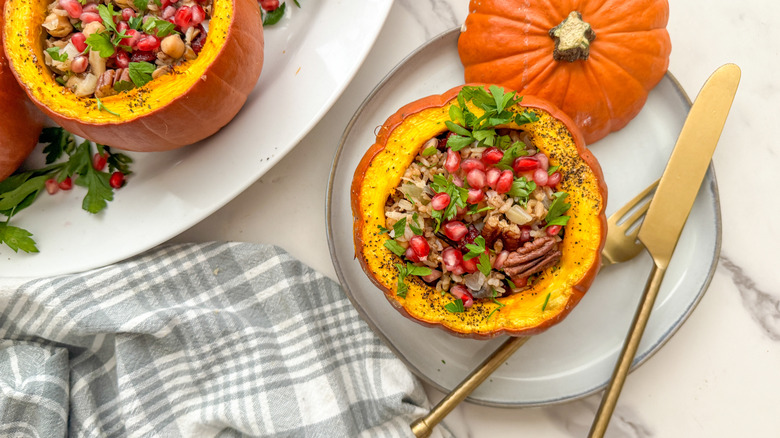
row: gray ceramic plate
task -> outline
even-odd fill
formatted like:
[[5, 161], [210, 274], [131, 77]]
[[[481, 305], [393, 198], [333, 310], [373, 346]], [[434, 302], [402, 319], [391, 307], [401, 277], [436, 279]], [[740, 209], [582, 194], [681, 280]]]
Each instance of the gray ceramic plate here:
[[[375, 138], [375, 129], [400, 107], [421, 97], [441, 93], [463, 82], [463, 72], [456, 50], [458, 29], [453, 29], [427, 43], [397, 66], [371, 93], [348, 125], [334, 160], [328, 192], [327, 218], [330, 250], [338, 276], [349, 297], [362, 316], [417, 376], [445, 392], [450, 390], [504, 340], [479, 341], [459, 339], [442, 331], [417, 325], [396, 312], [366, 276], [354, 256], [350, 199], [350, 183], [359, 160]], [[633, 261], [603, 269], [586, 296], [566, 320], [530, 340], [503, 366], [474, 392], [469, 400], [480, 404], [517, 407], [550, 404], [579, 398], [603, 388], [609, 378], [652, 263], [644, 252]], [[668, 74], [651, 93], [643, 110], [627, 127], [592, 145], [591, 149], [600, 161], [609, 189], [608, 216], [661, 175], [689, 109], [690, 101], [673, 77]], [[639, 365], [661, 347], [683, 323], [703, 295], [713, 274], [720, 247], [720, 213], [717, 186], [713, 172], [710, 168], [668, 270], [634, 365]]]

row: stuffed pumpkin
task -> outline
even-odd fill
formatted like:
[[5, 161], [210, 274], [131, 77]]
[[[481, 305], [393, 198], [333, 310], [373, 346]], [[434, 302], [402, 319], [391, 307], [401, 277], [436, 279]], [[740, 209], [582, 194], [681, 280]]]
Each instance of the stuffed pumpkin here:
[[407, 104], [386, 121], [355, 171], [351, 191], [356, 256], [367, 274], [397, 311], [421, 324], [438, 327], [460, 336], [486, 339], [500, 334], [527, 335], [539, 333], [565, 317], [585, 294], [600, 266], [600, 253], [606, 237], [606, 188], [599, 165], [585, 147], [580, 133], [568, 117], [547, 101], [529, 96], [521, 97], [498, 86], [466, 85]]

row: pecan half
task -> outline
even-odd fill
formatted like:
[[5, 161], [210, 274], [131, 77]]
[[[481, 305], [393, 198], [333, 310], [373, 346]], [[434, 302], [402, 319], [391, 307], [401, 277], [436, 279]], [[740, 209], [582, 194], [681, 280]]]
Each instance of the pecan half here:
[[512, 278], [525, 277], [541, 271], [555, 264], [560, 260], [562, 253], [557, 248], [557, 241], [552, 237], [541, 237], [527, 243], [509, 255], [504, 263], [503, 268], [505, 273]]
[[501, 234], [501, 230], [499, 224], [499, 217], [496, 215], [488, 215], [485, 220], [484, 225], [481, 231], [481, 234], [485, 240], [487, 248], [492, 248], [495, 242]]

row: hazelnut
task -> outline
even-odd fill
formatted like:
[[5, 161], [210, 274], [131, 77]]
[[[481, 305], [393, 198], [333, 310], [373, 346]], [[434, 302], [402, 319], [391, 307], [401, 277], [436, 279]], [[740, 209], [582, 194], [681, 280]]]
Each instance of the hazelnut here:
[[84, 25], [82, 32], [85, 36], [85, 37], [89, 37], [91, 34], [103, 32], [106, 29], [102, 23], [96, 21], [94, 22], [90, 22]]

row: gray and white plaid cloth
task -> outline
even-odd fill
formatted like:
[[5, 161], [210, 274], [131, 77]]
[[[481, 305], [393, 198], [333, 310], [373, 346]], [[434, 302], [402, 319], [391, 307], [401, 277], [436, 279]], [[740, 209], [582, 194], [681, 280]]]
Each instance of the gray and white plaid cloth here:
[[[275, 247], [250, 244], [207, 243], [164, 246], [127, 261], [90, 272], [31, 281], [18, 285], [0, 287], [0, 436], [38, 437], [255, 436], [295, 437], [411, 436], [408, 423], [425, 412], [428, 401], [420, 384], [359, 317], [338, 285]], [[450, 436], [445, 429], [436, 434]]]

